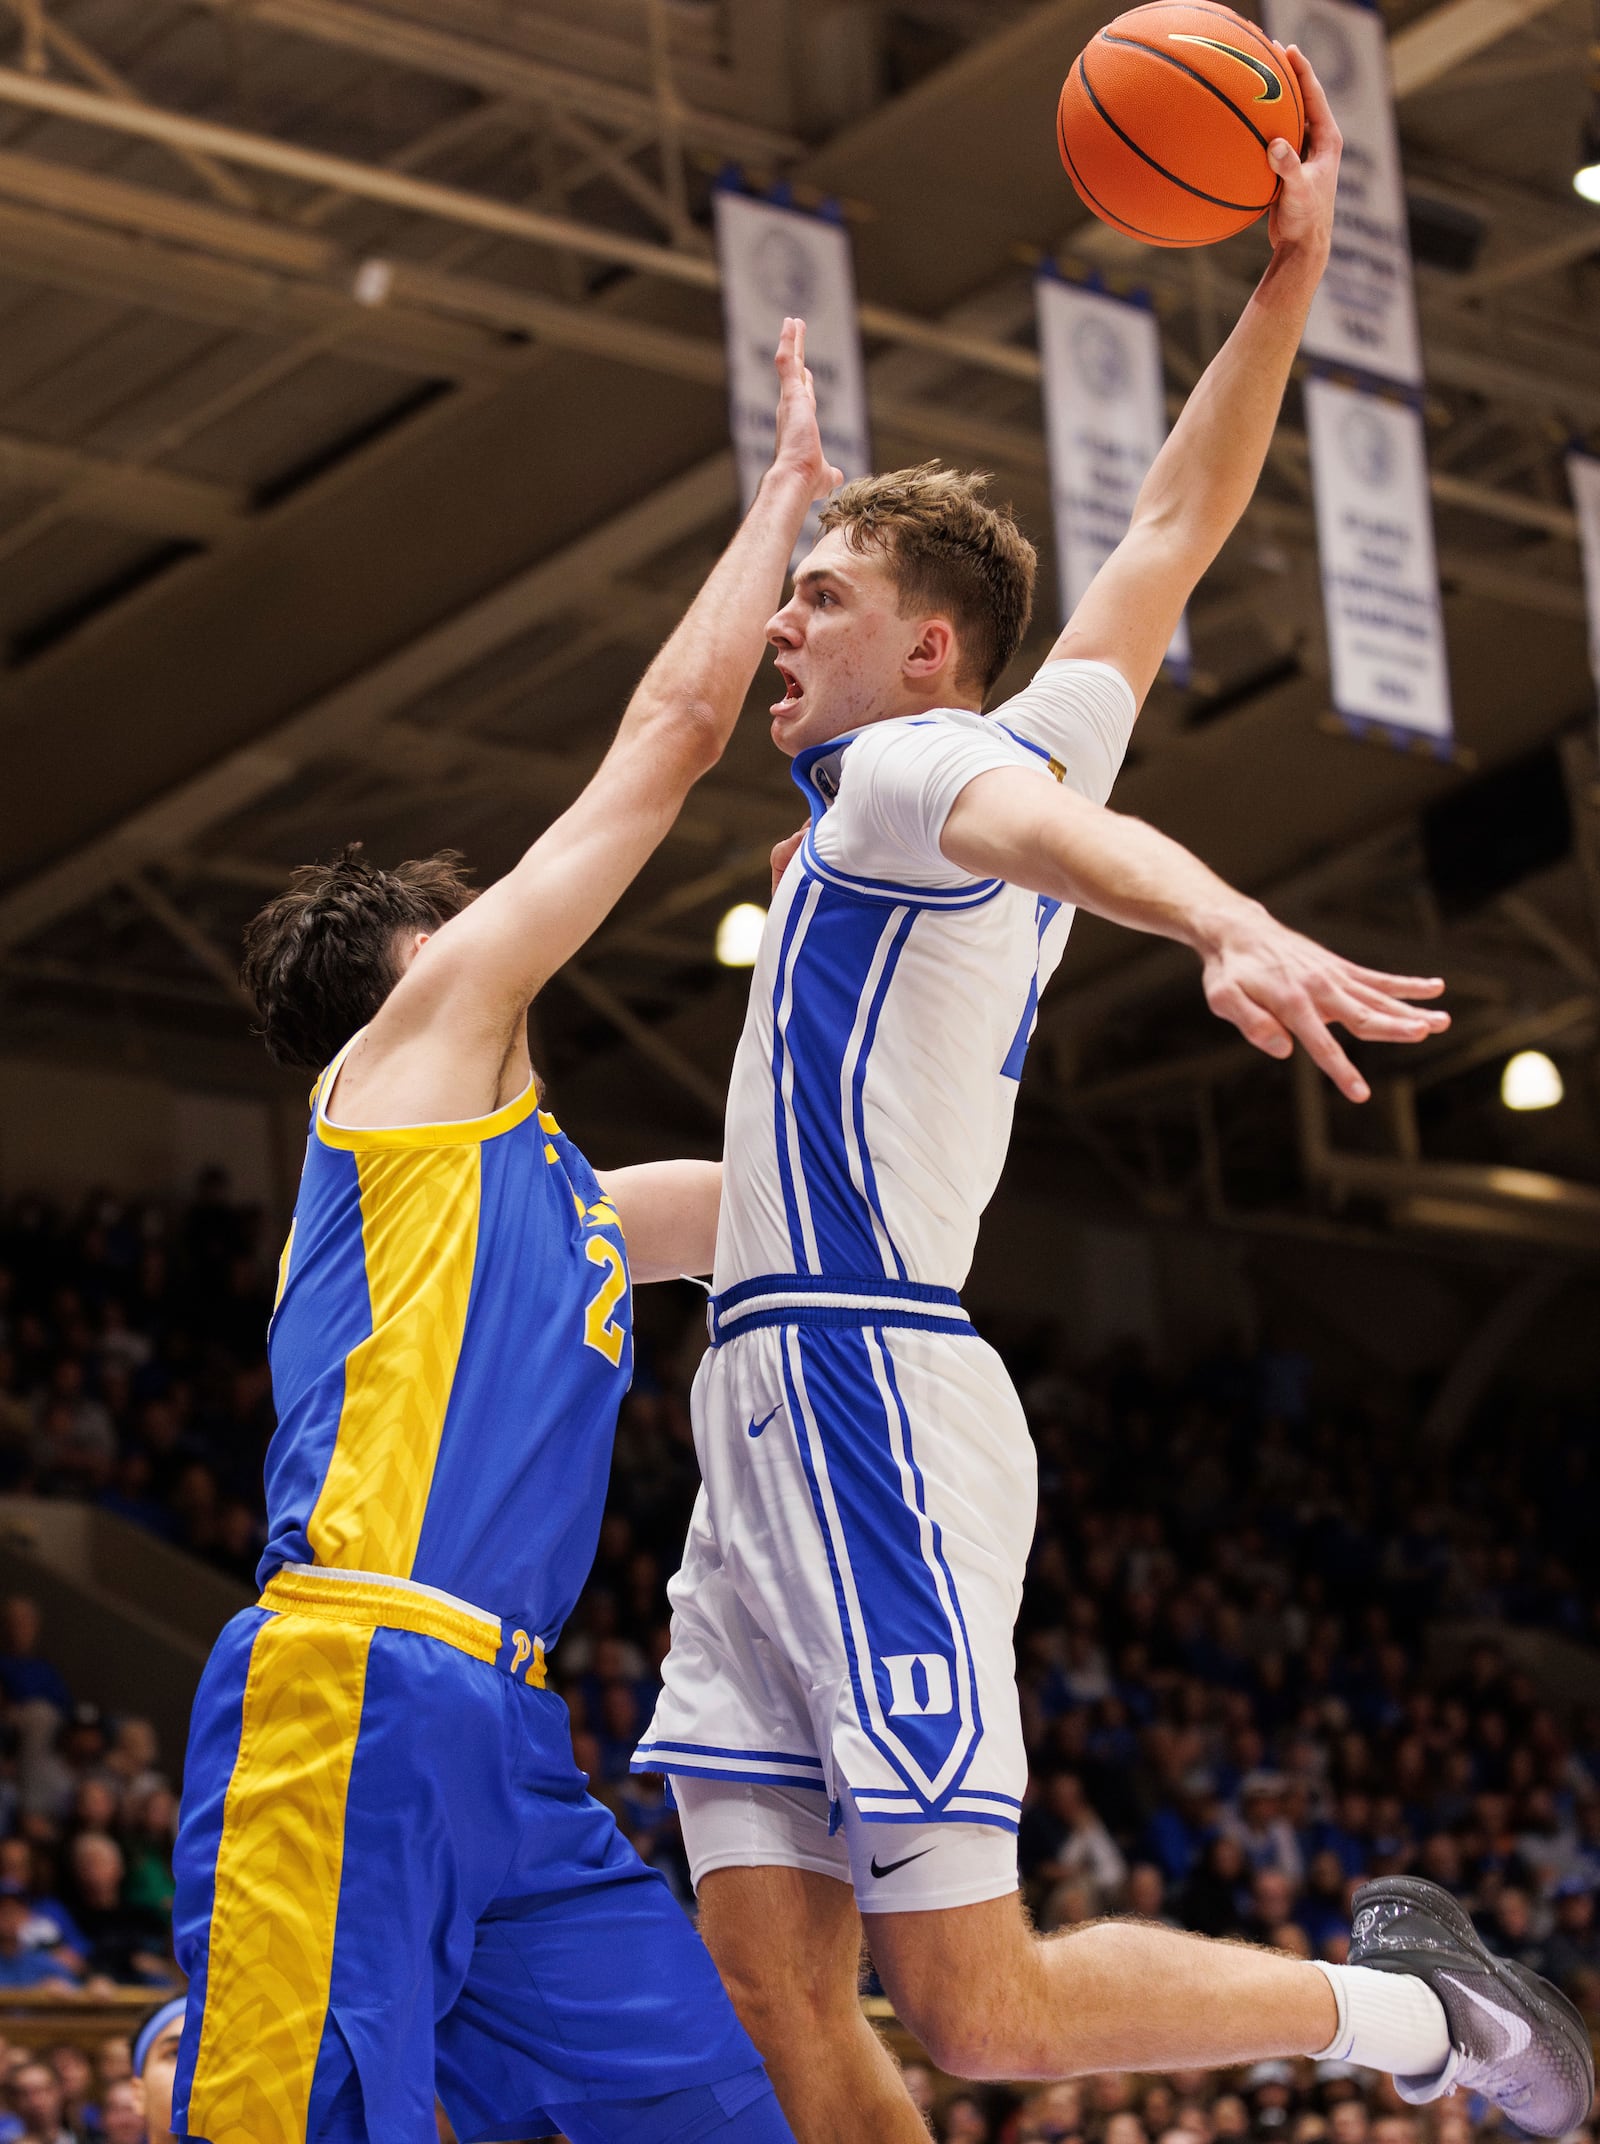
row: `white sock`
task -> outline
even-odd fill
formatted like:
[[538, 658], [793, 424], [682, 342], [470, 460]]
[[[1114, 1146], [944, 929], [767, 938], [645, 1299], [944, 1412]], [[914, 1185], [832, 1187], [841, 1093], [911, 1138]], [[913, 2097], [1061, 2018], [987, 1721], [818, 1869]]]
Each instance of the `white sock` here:
[[1332, 1988], [1339, 2013], [1335, 2037], [1317, 2059], [1338, 2059], [1403, 2078], [1430, 2079], [1443, 2070], [1452, 2052], [1445, 2012], [1438, 1998], [1421, 1978], [1362, 1966], [1342, 1966], [1316, 1961]]

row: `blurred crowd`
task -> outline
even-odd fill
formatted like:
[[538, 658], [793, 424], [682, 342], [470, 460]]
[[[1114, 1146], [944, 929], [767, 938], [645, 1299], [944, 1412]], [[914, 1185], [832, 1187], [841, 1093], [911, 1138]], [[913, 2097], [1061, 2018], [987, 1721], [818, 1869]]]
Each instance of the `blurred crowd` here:
[[95, 1195], [75, 1214], [28, 1196], [0, 1208], [0, 1492], [89, 1499], [154, 1531], [248, 1585], [258, 1556], [262, 1461], [274, 1422], [264, 1344], [273, 1295], [276, 1247], [266, 1244], [260, 1210], [233, 1200], [225, 1170], [205, 1170], [185, 1208]]
[[1419, 2110], [1401, 2103], [1388, 2080], [1341, 2062], [1268, 2061], [1234, 2072], [1181, 2071], [1162, 2076], [1101, 2075], [1033, 2089], [977, 2089], [944, 2085], [918, 2064], [906, 2065], [905, 2079], [941, 2144], [1086, 2144], [1467, 2144], [1497, 2131], [1499, 2114], [1463, 2094]]
[[[1019, 1848], [1034, 1917], [1050, 1930], [1116, 1911], [1338, 1959], [1348, 1938], [1350, 1890], [1363, 1875], [1412, 1868], [1447, 1886], [1476, 1913], [1495, 1947], [1557, 1980], [1600, 2017], [1600, 1706], [1549, 1704], [1515, 1633], [1594, 1642], [1600, 1634], [1596, 1411], [1505, 1391], [1450, 1445], [1429, 1444], [1418, 1395], [1326, 1390], [1311, 1359], [1284, 1341], [1213, 1357], [1182, 1377], [1156, 1376], [1130, 1346], [1087, 1372], [1067, 1367], [1056, 1332], [990, 1329], [1022, 1393], [1039, 1452], [1040, 1518], [1017, 1644], [1031, 1777]], [[98, 1197], [73, 1216], [26, 1198], [0, 1212], [0, 1491], [91, 1499], [249, 1584], [261, 1544], [260, 1465], [273, 1422], [264, 1348], [274, 1262], [259, 1219], [212, 1169], [183, 1210]], [[159, 1987], [171, 1974], [166, 1925], [175, 1798], [147, 1724], [102, 1716], [52, 1670], [31, 1603], [13, 1598], [0, 1614], [0, 1989], [40, 1979]], [[676, 1565], [698, 1481], [686, 1392], [703, 1337], [703, 1302], [687, 1286], [647, 1290], [638, 1300], [638, 1370], [619, 1425], [613, 1483], [592, 1581], [552, 1661], [583, 1767], [641, 1851], [691, 1903], [676, 1821], [661, 1782], [628, 1774], [667, 1641], [666, 1578]], [[1073, 2137], [1094, 2144], [1223, 2144], [1247, 2136], [1299, 2144], [1459, 2144], [1460, 2109], [1418, 2113], [1387, 2102], [1374, 2079], [1268, 2066], [1238, 2080], [1095, 2081], [1010, 2100], [962, 2096], [936, 2109], [938, 2134], [970, 2143]], [[1501, 1641], [1438, 1650], [1440, 1624], [1499, 1628]]]

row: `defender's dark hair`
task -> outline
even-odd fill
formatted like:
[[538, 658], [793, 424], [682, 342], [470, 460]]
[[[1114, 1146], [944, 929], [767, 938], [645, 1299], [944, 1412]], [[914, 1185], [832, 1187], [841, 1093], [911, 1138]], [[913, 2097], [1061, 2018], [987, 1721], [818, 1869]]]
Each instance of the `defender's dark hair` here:
[[245, 929], [241, 978], [259, 1014], [259, 1032], [275, 1062], [317, 1070], [327, 1065], [346, 1041], [372, 1018], [400, 978], [403, 941], [420, 931], [434, 931], [476, 897], [463, 872], [460, 852], [447, 850], [385, 870], [369, 862], [356, 841], [329, 862], [295, 870], [287, 890], [264, 907]]
[[994, 508], [985, 497], [987, 475], [953, 471], [932, 460], [918, 467], [862, 478], [845, 486], [830, 502], [819, 520], [822, 532], [840, 528], [853, 551], [882, 553], [898, 594], [901, 613], [947, 613], [958, 632], [962, 674], [978, 682], [985, 698], [1020, 647], [1031, 615], [1038, 556], [1008, 508]]

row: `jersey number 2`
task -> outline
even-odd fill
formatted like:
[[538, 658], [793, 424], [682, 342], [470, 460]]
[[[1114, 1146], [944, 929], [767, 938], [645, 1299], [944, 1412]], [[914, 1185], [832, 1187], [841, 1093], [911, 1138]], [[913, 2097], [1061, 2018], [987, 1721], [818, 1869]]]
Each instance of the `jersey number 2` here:
[[587, 1306], [585, 1322], [585, 1343], [605, 1356], [614, 1367], [620, 1363], [625, 1337], [624, 1327], [613, 1322], [613, 1315], [627, 1288], [626, 1269], [622, 1255], [614, 1244], [603, 1236], [593, 1235], [586, 1241], [586, 1255], [591, 1263], [608, 1269], [597, 1293]]

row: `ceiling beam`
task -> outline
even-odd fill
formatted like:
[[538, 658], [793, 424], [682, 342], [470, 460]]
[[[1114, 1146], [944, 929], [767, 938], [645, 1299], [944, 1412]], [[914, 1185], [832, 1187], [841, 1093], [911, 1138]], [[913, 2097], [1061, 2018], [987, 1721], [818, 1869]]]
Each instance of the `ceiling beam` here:
[[355, 747], [421, 695], [543, 621], [563, 614], [593, 583], [641, 562], [733, 511], [738, 497], [732, 454], [724, 452], [695, 467], [557, 554], [541, 562], [252, 741], [123, 819], [84, 846], [0, 895], [0, 951], [16, 946], [112, 884], [195, 843], [206, 831], [286, 784], [302, 768]]
[[522, 368], [526, 353], [492, 332], [401, 306], [372, 308], [356, 304], [350, 291], [159, 243], [129, 245], [125, 232], [138, 226], [126, 217], [117, 232], [0, 202], [0, 266], [17, 279], [157, 312], [215, 327], [274, 338], [332, 333], [347, 354], [406, 374], [471, 382], [505, 377]]
[[[655, 95], [573, 69], [557, 66], [494, 44], [338, 0], [248, 0], [244, 20], [348, 50], [353, 50], [423, 74], [469, 86], [489, 96], [569, 112], [581, 112], [622, 129], [659, 129], [660, 109]], [[805, 148], [797, 137], [732, 116], [699, 109], [679, 99], [676, 121], [685, 140], [724, 155], [765, 161], [797, 159]], [[237, 21], [242, 16], [237, 0], [200, 0], [215, 12]]]
[[[47, 13], [39, 0], [4, 0], [12, 15], [22, 22], [26, 31], [35, 25], [44, 47], [57, 53], [73, 69], [108, 94], [144, 102], [135, 86], [108, 64], [99, 53], [63, 25], [53, 13]], [[213, 197], [236, 208], [249, 209], [255, 207], [253, 193], [228, 170], [208, 157], [180, 149], [178, 159], [198, 177]]]
[[555, 979], [608, 1021], [633, 1048], [699, 1103], [713, 1125], [722, 1124], [727, 1098], [723, 1089], [675, 1046], [638, 1017], [616, 993], [573, 960], [557, 971]]
[[1557, 0], [1446, 0], [1398, 32], [1389, 44], [1395, 98], [1402, 100], [1433, 84], [1453, 69], [1547, 11]]
[[304, 183], [497, 236], [579, 254], [605, 263], [711, 289], [719, 283], [715, 264], [704, 257], [399, 171], [320, 151], [166, 108], [136, 104], [9, 68], [0, 68], [0, 102], [169, 146], [187, 148]]
[[[502, 237], [566, 252], [707, 291], [720, 290], [720, 271], [714, 258], [424, 179], [390, 168], [327, 154], [163, 108], [136, 105], [0, 67], [0, 102], [110, 129], [134, 137], [188, 147], [345, 194]], [[1028, 381], [1038, 378], [1039, 362], [1033, 352], [864, 300], [856, 308], [862, 332]]]
[[57, 447], [8, 434], [0, 434], [0, 489], [69, 493], [72, 511], [116, 527], [211, 542], [235, 530], [246, 516], [248, 503], [242, 494], [199, 479], [96, 457], [78, 449]]

